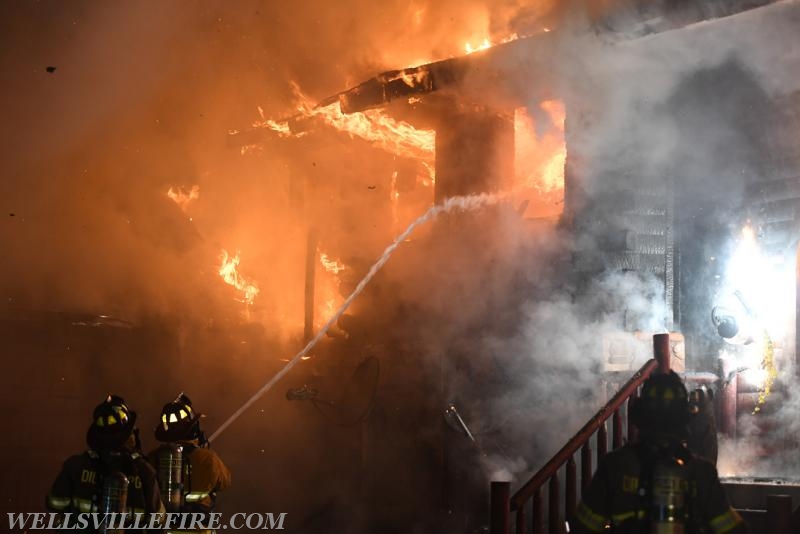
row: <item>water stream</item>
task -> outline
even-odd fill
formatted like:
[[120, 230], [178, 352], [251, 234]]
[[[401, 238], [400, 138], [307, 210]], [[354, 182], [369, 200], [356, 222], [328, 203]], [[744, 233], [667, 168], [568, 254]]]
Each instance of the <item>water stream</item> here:
[[326, 333], [332, 325], [334, 325], [401, 244], [413, 233], [416, 228], [442, 213], [454, 211], [470, 211], [494, 204], [507, 197], [502, 194], [482, 194], [476, 195], [448, 198], [442, 204], [434, 205], [414, 221], [389, 245], [337, 311], [323, 326], [309, 342], [292, 358], [287, 362], [285, 366], [258, 390], [217, 429], [208, 440], [213, 441], [254, 403], [267, 392], [289, 372], [319, 341]]

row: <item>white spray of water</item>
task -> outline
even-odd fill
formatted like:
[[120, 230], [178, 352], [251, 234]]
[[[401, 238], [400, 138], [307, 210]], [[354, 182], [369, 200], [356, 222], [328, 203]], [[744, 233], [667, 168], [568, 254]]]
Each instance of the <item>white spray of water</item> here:
[[267, 392], [297, 364], [318, 342], [343, 314], [371, 280], [384, 265], [401, 243], [407, 239], [418, 226], [432, 219], [442, 213], [458, 210], [465, 211], [474, 210], [494, 204], [505, 198], [505, 194], [482, 194], [469, 196], [448, 198], [442, 204], [434, 205], [409, 225], [384, 251], [382, 255], [372, 266], [366, 275], [347, 298], [342, 305], [309, 342], [277, 373], [223, 423], [210, 437], [209, 442], [214, 440], [254, 403]]

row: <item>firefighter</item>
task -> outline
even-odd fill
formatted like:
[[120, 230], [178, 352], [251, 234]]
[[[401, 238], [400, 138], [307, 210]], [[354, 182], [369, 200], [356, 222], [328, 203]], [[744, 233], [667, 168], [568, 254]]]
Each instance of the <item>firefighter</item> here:
[[208, 514], [214, 510], [217, 492], [225, 490], [231, 486], [231, 476], [228, 469], [216, 453], [210, 449], [204, 434], [200, 428], [200, 419], [204, 416], [194, 410], [190, 399], [182, 392], [175, 400], [166, 404], [161, 411], [159, 424], [155, 428], [155, 437], [162, 444], [149, 454], [149, 458], [156, 470], [162, 492], [168, 512], [177, 513], [197, 513], [204, 514], [202, 524], [206, 525], [209, 518]]
[[[49, 511], [61, 514], [61, 522], [66, 521], [65, 527], [72, 527], [84, 532], [96, 532], [93, 520], [88, 515], [86, 524], [78, 522], [78, 514], [95, 513], [99, 514], [126, 513], [128, 524], [137, 519], [140, 526], [157, 525], [162, 521], [164, 511], [155, 471], [141, 454], [136, 424], [136, 413], [128, 409], [124, 399], [115, 395], [108, 395], [106, 399], [95, 408], [86, 438], [88, 448], [84, 453], [72, 456], [65, 461], [46, 499], [46, 506]], [[109, 532], [116, 523], [101, 525], [99, 532]], [[146, 529], [127, 529], [126, 532], [142, 532]]]
[[679, 376], [672, 372], [651, 376], [643, 385], [641, 398], [631, 407], [631, 418], [639, 430], [639, 441], [611, 452], [601, 459], [594, 477], [585, 489], [571, 525], [571, 532], [585, 533], [606, 531], [632, 533], [734, 533], [747, 532], [746, 526], [737, 512], [729, 505], [715, 468], [711, 463], [692, 454], [685, 445], [690, 412], [687, 392]]

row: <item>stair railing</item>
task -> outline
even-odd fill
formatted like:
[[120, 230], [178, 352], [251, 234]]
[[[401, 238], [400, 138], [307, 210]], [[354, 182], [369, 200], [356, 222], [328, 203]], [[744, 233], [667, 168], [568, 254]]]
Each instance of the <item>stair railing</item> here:
[[[623, 446], [623, 425], [620, 410], [623, 405], [629, 406], [631, 399], [638, 396], [639, 387], [653, 372], [666, 373], [670, 372], [670, 353], [669, 334], [657, 334], [653, 336], [654, 359], [650, 360], [625, 383], [618, 391], [532, 478], [510, 497], [510, 482], [491, 482], [490, 534], [508, 534], [512, 510], [516, 513], [514, 530], [518, 534], [527, 534], [527, 514], [528, 504], [532, 499], [532, 534], [543, 534], [546, 523], [550, 534], [561, 534], [564, 530], [564, 518], [573, 517], [578, 500], [578, 481], [575, 454], [580, 449], [581, 490], [586, 487], [593, 474], [593, 461], [590, 440], [596, 434], [597, 462], [608, 452], [608, 434], [605, 421], [612, 419], [612, 450]], [[562, 508], [559, 471], [563, 466], [565, 471], [565, 490], [563, 494], [563, 517], [561, 513]], [[547, 514], [545, 518], [543, 491], [544, 484], [548, 484]], [[627, 424], [628, 440], [632, 441], [633, 425]]]

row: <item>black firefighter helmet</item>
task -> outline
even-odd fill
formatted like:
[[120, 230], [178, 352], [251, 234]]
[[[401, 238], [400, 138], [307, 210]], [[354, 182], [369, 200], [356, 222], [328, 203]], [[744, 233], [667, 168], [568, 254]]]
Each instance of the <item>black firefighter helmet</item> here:
[[89, 447], [96, 451], [112, 451], [122, 449], [134, 433], [137, 416], [136, 412], [129, 410], [123, 398], [119, 396], [109, 394], [105, 400], [94, 409], [92, 422], [87, 432], [86, 440]]
[[642, 431], [659, 432], [685, 435], [690, 416], [690, 409], [687, 391], [681, 378], [673, 370], [665, 374], [661, 373], [652, 375], [644, 382], [640, 396], [632, 407], [631, 414], [633, 423]]
[[175, 400], [164, 405], [160, 415], [160, 420], [154, 431], [155, 437], [158, 441], [165, 442], [188, 441], [202, 438], [199, 426], [199, 421], [203, 416], [203, 414], [198, 413], [193, 409], [191, 401], [184, 393], [180, 393]]

